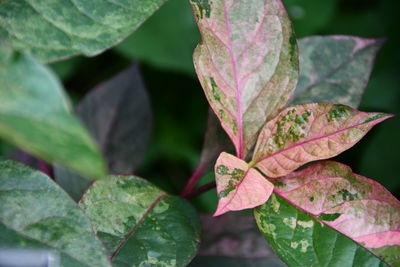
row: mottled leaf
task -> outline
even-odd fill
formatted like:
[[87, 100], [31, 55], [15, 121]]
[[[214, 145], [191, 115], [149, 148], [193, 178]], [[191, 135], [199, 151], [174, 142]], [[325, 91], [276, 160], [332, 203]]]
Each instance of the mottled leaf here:
[[104, 248], [93, 232], [89, 221], [74, 201], [45, 175], [21, 164], [7, 160], [0, 160], [0, 249], [47, 249], [59, 255], [61, 266], [111, 266], [106, 256]]
[[16, 48], [30, 53], [45, 61], [51, 61], [79, 54], [90, 56], [98, 54], [119, 42], [139, 27], [165, 0], [143, 0], [139, 1], [119, 0], [93, 0], [89, 1], [81, 0], [64, 1], [44, 0], [39, 1], [31, 0], [9, 1], [0, 1], [0, 35], [7, 40]]
[[380, 39], [366, 39], [349, 36], [316, 36], [302, 39], [298, 41], [300, 59], [300, 75], [298, 84], [292, 100], [290, 104], [301, 104], [309, 102], [319, 102], [324, 101], [343, 104], [356, 108], [358, 107], [368, 82], [375, 58], [376, 54], [384, 42]]
[[132, 176], [112, 176], [107, 179], [94, 183], [88, 190], [79, 204], [85, 211], [91, 220], [97, 234], [106, 246], [114, 266], [184, 266], [194, 257], [199, 243], [200, 224], [196, 213], [189, 203], [178, 197], [168, 195], [145, 180]]
[[[140, 163], [144, 155], [151, 134], [152, 118], [151, 109], [148, 96], [143, 84], [137, 63], [133, 65], [109, 80], [99, 85], [90, 91], [78, 106], [76, 112], [79, 117], [87, 127], [99, 145], [106, 158], [109, 173], [114, 174], [128, 175], [133, 173]], [[80, 198], [91, 181], [61, 168], [56, 168], [55, 173], [56, 181], [69, 193], [76, 199]]]
[[376, 182], [356, 174], [347, 166], [334, 162], [319, 162], [298, 172], [276, 179], [274, 194], [268, 203], [256, 209], [255, 213], [258, 225], [273, 247], [289, 265], [302, 266], [317, 263], [322, 266], [328, 266], [333, 263], [340, 263], [344, 266], [383, 266], [387, 263], [393, 266], [400, 266], [400, 202], [394, 197], [382, 186]]
[[253, 157], [252, 165], [258, 168], [266, 175], [271, 178], [283, 176], [287, 174], [308, 162], [329, 158], [335, 156], [351, 147], [363, 137], [373, 126], [392, 116], [381, 113], [368, 113], [355, 110], [347, 106], [339, 104], [319, 103], [307, 104], [299, 105], [285, 109], [276, 117], [265, 125], [260, 134]]
[[77, 172], [92, 178], [101, 178], [104, 174], [104, 169], [102, 157], [97, 147], [83, 126], [72, 114], [70, 105], [60, 83], [48, 69], [30, 57], [18, 54], [10, 54], [7, 58], [0, 62], [0, 137], [30, 153], [50, 162], [57, 163]]
[[259, 131], [267, 119], [276, 114], [286, 103], [296, 85], [298, 73], [298, 62], [296, 41], [286, 12], [281, 1], [271, 0], [261, 0], [239, 1], [227, 0], [209, 1], [191, 0], [202, 37], [202, 41], [194, 51], [194, 61], [197, 74], [210, 104], [235, 146], [238, 157], [244, 159], [254, 144]]
[[255, 207], [265, 203], [271, 195], [274, 186], [254, 168], [250, 168], [246, 162], [230, 154], [222, 152], [215, 165], [215, 173], [218, 197], [219, 198], [217, 210], [213, 216], [218, 216], [229, 211], [241, 210]]

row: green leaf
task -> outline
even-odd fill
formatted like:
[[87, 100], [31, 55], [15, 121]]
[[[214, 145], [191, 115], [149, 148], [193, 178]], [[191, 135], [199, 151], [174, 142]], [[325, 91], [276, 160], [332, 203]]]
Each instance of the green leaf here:
[[163, 266], [184, 266], [195, 256], [199, 241], [199, 220], [193, 208], [184, 200], [175, 196], [170, 196], [145, 180], [132, 176], [110, 176], [109, 179], [102, 180], [95, 183], [90, 187], [79, 204], [85, 211], [91, 220], [98, 237], [104, 242], [115, 266], [146, 266], [150, 265]]
[[102, 157], [97, 147], [83, 126], [72, 114], [70, 105], [60, 83], [50, 70], [30, 57], [19, 54], [9, 54], [8, 58], [0, 61], [0, 137], [30, 153], [42, 158], [47, 161], [56, 163], [92, 178], [101, 178], [104, 174], [104, 169]]
[[129, 58], [137, 58], [160, 68], [167, 68], [170, 70], [179, 71], [194, 75], [194, 70], [192, 57], [193, 51], [197, 44], [200, 38], [196, 24], [193, 15], [191, 7], [188, 1], [174, 0], [170, 0], [157, 12], [152, 16], [133, 34], [123, 42], [114, 48], [114, 50]]
[[39, 1], [31, 0], [9, 1], [0, 1], [0, 35], [11, 43], [14, 48], [30, 53], [45, 61], [52, 61], [80, 54], [91, 56], [98, 54], [119, 42], [135, 30], [155, 11], [163, 4], [165, 0], [143, 0], [139, 1], [121, 0], [93, 0], [89, 1], [81, 0], [65, 1], [43, 0]]
[[104, 248], [93, 232], [89, 221], [74, 201], [49, 178], [45, 175], [21, 164], [6, 160], [0, 160], [0, 249], [8, 249], [12, 248], [23, 249], [47, 249], [60, 255], [61, 266], [111, 266], [105, 254]]
[[[121, 174], [127, 175], [132, 173], [139, 166], [146, 150], [148, 142], [150, 138], [152, 127], [152, 115], [149, 98], [143, 84], [139, 70], [139, 66], [135, 63], [128, 68], [109, 80], [102, 83], [91, 90], [77, 107], [76, 113], [86, 126], [99, 145], [106, 158], [109, 173], [116, 175]], [[66, 190], [76, 200], [80, 199], [84, 190], [85, 190], [91, 182], [85, 178], [61, 168], [55, 167], [55, 178], [58, 184]]]
[[[394, 266], [400, 266], [400, 202], [381, 185], [374, 181], [354, 173], [348, 166], [335, 162], [326, 161], [313, 164], [302, 170], [274, 180], [275, 188], [275, 194], [266, 205], [256, 210], [256, 217], [261, 230], [273, 244], [272, 245], [276, 250], [289, 263], [291, 254], [295, 258], [296, 266], [301, 266], [314, 263], [325, 266], [334, 261], [342, 262], [347, 266], [375, 266], [381, 263], [385, 262]], [[289, 251], [281, 252], [285, 249]]]
[[265, 0], [237, 1], [227, 0], [209, 1], [191, 0], [202, 37], [202, 41], [197, 47], [194, 53], [194, 59], [196, 71], [210, 105], [220, 120], [223, 127], [234, 144], [238, 158], [244, 159], [256, 141], [260, 128], [285, 105], [292, 92], [294, 91], [298, 75], [298, 61], [296, 41], [289, 18], [280, 0]]
[[291, 104], [301, 104], [311, 102], [327, 102], [344, 104], [356, 108], [359, 106], [362, 97], [367, 85], [373, 66], [376, 55], [384, 42], [379, 39], [366, 39], [349, 36], [316, 36], [300, 39], [298, 42], [300, 58], [300, 75], [298, 84], [292, 100]]
[[364, 248], [344, 235], [325, 225], [300, 209], [293, 206], [288, 202], [274, 193], [267, 203], [254, 209], [254, 215], [260, 230], [278, 255], [290, 266], [341, 266], [345, 267], [358, 266], [365, 266], [378, 267], [387, 265]]

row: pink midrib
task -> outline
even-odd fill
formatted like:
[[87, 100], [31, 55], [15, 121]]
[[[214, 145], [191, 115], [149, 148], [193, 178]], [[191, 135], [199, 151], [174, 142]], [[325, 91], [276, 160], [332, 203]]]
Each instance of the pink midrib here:
[[[365, 124], [370, 123], [368, 122], [362, 122], [336, 131], [332, 133], [322, 136], [320, 136], [306, 140], [302, 142], [292, 145], [284, 149], [275, 152], [269, 155], [257, 160], [256, 163], [257, 164], [269, 158], [271, 158], [286, 151], [290, 150], [296, 147], [303, 146], [303, 145], [311, 142], [320, 140], [325, 138], [329, 138], [331, 136], [338, 134]], [[372, 126], [378, 123], [391, 117], [392, 116], [387, 116], [382, 118], [372, 121]], [[366, 134], [365, 132], [364, 135]]]
[[[233, 72], [235, 87], [235, 91], [237, 107], [237, 118], [236, 118], [238, 126], [238, 134], [239, 142], [237, 148], [236, 146], [237, 154], [238, 158], [243, 159], [244, 155], [243, 154], [243, 117], [242, 119], [243, 113], [241, 103], [241, 91], [238, 78], [237, 65], [237, 61], [235, 56], [232, 50], [232, 39], [228, 38], [229, 46], [227, 46], [230, 56]], [[229, 37], [231, 37], [231, 28], [229, 23], [228, 14], [228, 10], [226, 6], [226, 1], [222, 0], [224, 14], [224, 18], [226, 26], [227, 33]]]

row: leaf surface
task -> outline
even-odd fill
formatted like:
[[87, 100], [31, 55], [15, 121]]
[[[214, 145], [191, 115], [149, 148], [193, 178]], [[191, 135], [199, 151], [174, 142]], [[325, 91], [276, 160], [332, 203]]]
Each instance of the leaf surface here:
[[30, 153], [50, 162], [57, 163], [91, 178], [101, 178], [104, 174], [103, 160], [99, 150], [82, 124], [73, 116], [68, 99], [64, 92], [60, 83], [48, 69], [30, 57], [19, 54], [11, 54], [0, 63], [0, 137]]
[[230, 0], [207, 1], [191, 0], [203, 41], [198, 46], [194, 53], [194, 61], [197, 74], [210, 104], [233, 143], [239, 158], [245, 158], [249, 151], [255, 143], [258, 132], [265, 122], [285, 105], [295, 87], [298, 74], [298, 63], [296, 42], [289, 19], [281, 1], [269, 0], [236, 1]]
[[80, 202], [81, 206], [89, 217], [99, 238], [104, 242], [115, 266], [146, 266], [150, 265], [165, 266], [184, 266], [194, 257], [199, 243], [200, 223], [195, 211], [186, 201], [178, 197], [168, 195], [145, 180], [132, 176], [110, 176], [109, 179], [99, 181], [90, 187]]
[[21, 164], [7, 160], [0, 160], [0, 167], [0, 237], [0, 249], [46, 249], [56, 253], [60, 256], [61, 266], [111, 266], [105, 254], [105, 250], [93, 232], [90, 222], [75, 202], [48, 177], [39, 171], [34, 170]]
[[44, 0], [38, 1], [32, 0], [10, 1], [0, 1], [0, 34], [17, 49], [25, 51], [45, 61], [52, 61], [80, 54], [91, 56], [98, 54], [119, 42], [135, 30], [155, 11], [163, 4], [165, 0], [144, 0], [140, 1], [118, 0], [94, 0], [88, 1], [82, 0], [60, 1]]
[[310, 166], [305, 169], [280, 178], [276, 179], [274, 194], [269, 202], [255, 210], [255, 217], [260, 228], [278, 254], [290, 265], [302, 266], [308, 264], [318, 263], [322, 266], [328, 266], [333, 263], [341, 263], [345, 266], [386, 266], [385, 262], [394, 266], [400, 266], [400, 202], [382, 186], [376, 182], [356, 174], [347, 166], [334, 162], [320, 162]]
[[[128, 68], [109, 80], [102, 83], [91, 90], [77, 107], [77, 115], [81, 119], [97, 142], [106, 158], [109, 173], [114, 174], [128, 175], [133, 173], [140, 163], [144, 155], [151, 134], [152, 124], [152, 115], [149, 98], [143, 84], [139, 70], [139, 65], [135, 63]], [[79, 199], [82, 195], [83, 191], [89, 186], [90, 181], [83, 177], [61, 168], [55, 168], [55, 175], [56, 181], [75, 199]]]
[[241, 210], [255, 207], [265, 203], [271, 195], [274, 186], [254, 168], [250, 168], [246, 162], [230, 154], [223, 152], [218, 159], [215, 166], [215, 173], [218, 197], [219, 198], [217, 210], [213, 216], [218, 216], [229, 211]]
[[318, 103], [311, 103], [289, 107], [284, 110], [272, 120], [267, 123], [262, 130], [259, 136], [253, 157], [252, 165], [258, 168], [267, 176], [273, 178], [283, 176], [287, 174], [308, 162], [333, 157], [350, 148], [357, 142], [375, 125], [392, 116], [391, 115], [380, 113], [368, 113], [355, 110], [349, 107], [340, 104]]
[[140, 59], [141, 62], [145, 62], [154, 65], [155, 67], [182, 72], [192, 75], [194, 75], [193, 61], [192, 57], [193, 51], [197, 44], [200, 38], [191, 7], [188, 1], [180, 1], [172, 0], [165, 3], [162, 8], [153, 15], [133, 34], [120, 44], [114, 48], [115, 51], [131, 59]]
[[324, 101], [343, 104], [356, 108], [359, 106], [362, 97], [367, 85], [373, 66], [376, 54], [384, 42], [380, 39], [367, 39], [349, 36], [314, 36], [301, 39], [298, 41], [300, 61], [300, 71], [299, 82], [293, 96], [291, 103], [293, 105], [311, 102], [319, 102]]

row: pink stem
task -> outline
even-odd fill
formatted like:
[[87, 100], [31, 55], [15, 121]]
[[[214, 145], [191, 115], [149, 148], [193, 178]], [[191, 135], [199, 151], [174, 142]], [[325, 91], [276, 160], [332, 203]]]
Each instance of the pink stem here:
[[197, 167], [195, 171], [193, 173], [188, 182], [182, 191], [180, 195], [184, 197], [185, 197], [188, 195], [189, 195], [196, 185], [201, 178], [203, 173], [204, 173], [205, 165], [207, 164], [203, 163], [200, 163]]

